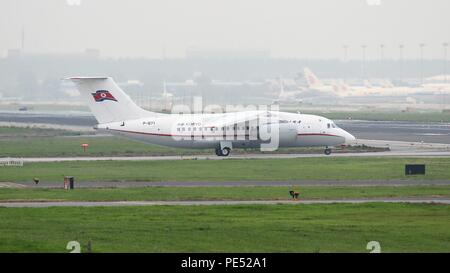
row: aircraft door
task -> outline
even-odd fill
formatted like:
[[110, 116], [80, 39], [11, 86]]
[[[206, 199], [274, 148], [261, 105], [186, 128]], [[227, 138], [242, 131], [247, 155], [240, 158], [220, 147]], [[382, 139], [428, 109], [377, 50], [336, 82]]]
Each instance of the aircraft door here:
[[280, 124], [279, 129], [279, 142], [281, 146], [287, 146], [294, 145], [297, 139], [297, 130], [296, 126], [291, 123], [287, 123], [285, 124]]

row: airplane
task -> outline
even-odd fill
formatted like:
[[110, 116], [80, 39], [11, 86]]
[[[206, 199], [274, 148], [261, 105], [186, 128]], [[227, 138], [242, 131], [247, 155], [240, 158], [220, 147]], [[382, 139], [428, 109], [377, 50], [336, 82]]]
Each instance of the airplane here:
[[279, 83], [280, 89], [280, 91], [277, 98], [273, 101], [273, 103], [278, 104], [299, 104], [303, 102], [304, 101], [298, 97], [302, 94], [302, 91], [298, 90], [290, 91], [285, 91], [284, 88], [284, 82], [282, 78], [280, 77]]
[[426, 83], [422, 85], [423, 92], [428, 93], [434, 94], [445, 93], [450, 93], [450, 84], [440, 83]]
[[304, 76], [307, 82], [308, 87], [310, 90], [322, 92], [327, 93], [331, 93], [336, 94], [339, 90], [339, 86], [334, 83], [327, 85], [323, 84], [309, 68], [304, 68]]
[[375, 89], [369, 81], [367, 80], [364, 81], [364, 86], [351, 86], [345, 83], [344, 81], [340, 80], [329, 85], [323, 84], [317, 76], [308, 68], [304, 68], [304, 75], [307, 81], [308, 86], [311, 90], [320, 91], [324, 92], [331, 93], [339, 97], [358, 96], [363, 96], [371, 94], [375, 92], [379, 92], [379, 89]]
[[324, 153], [329, 156], [332, 152], [331, 147], [351, 143], [355, 140], [354, 136], [337, 126], [333, 121], [321, 116], [300, 114], [272, 111], [247, 111], [212, 114], [166, 114], [147, 111], [136, 105], [130, 98], [114, 81], [111, 77], [73, 77], [67, 79], [73, 82], [86, 101], [98, 123], [94, 128], [98, 130], [120, 135], [136, 140], [164, 146], [190, 148], [210, 148], [215, 150], [217, 156], [229, 156], [233, 148], [267, 148], [268, 145], [275, 144], [274, 149], [278, 147], [292, 147], [321, 146], [325, 147]]
[[425, 79], [425, 83], [424, 83], [420, 86], [423, 88], [424, 92], [433, 93], [450, 93], [450, 75], [438, 75], [436, 76], [430, 77]]
[[347, 96], [345, 97], [354, 96], [403, 96], [415, 94], [420, 92], [424, 89], [420, 88], [417, 88], [405, 86], [396, 86], [389, 80], [385, 80], [381, 81], [381, 86], [375, 86], [368, 80], [364, 80], [364, 86], [351, 86], [342, 81], [339, 82], [340, 89], [340, 96]]
[[371, 82], [368, 80], [364, 80], [363, 83], [365, 85], [359, 86], [353, 85], [349, 85], [342, 80], [339, 80], [338, 85], [339, 86], [337, 95], [343, 97], [363, 96], [367, 96], [376, 94], [380, 94], [385, 87], [377, 87], [373, 86]]
[[448, 74], [442, 74], [440, 75], [432, 76], [425, 79], [428, 82], [432, 82], [449, 83], [450, 81], [450, 75]]
[[[316, 75], [314, 75], [310, 69], [306, 68], [304, 70], [304, 74], [308, 84], [308, 87], [312, 90], [325, 92], [329, 92], [339, 97], [350, 97], [373, 96], [402, 96], [414, 94], [421, 92], [424, 88], [415, 88], [404, 86], [395, 86], [391, 81], [387, 80], [382, 81], [380, 86], [375, 86], [368, 80], [364, 80], [362, 86], [349, 85], [342, 80], [338, 80], [337, 82], [334, 82], [330, 85], [326, 85], [321, 82]], [[432, 88], [432, 85], [427, 87]]]

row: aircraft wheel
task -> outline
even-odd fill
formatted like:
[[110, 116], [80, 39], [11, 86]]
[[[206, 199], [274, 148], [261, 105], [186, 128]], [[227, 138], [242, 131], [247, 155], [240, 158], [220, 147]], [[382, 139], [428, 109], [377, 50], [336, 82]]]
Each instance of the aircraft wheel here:
[[223, 148], [221, 151], [221, 155], [224, 156], [229, 156], [231, 152], [231, 149], [227, 147]]
[[324, 150], [324, 154], [326, 155], [330, 155], [332, 152], [333, 151], [329, 148], [327, 148]]
[[216, 148], [215, 151], [216, 155], [218, 156], [222, 156], [222, 154], [220, 148]]

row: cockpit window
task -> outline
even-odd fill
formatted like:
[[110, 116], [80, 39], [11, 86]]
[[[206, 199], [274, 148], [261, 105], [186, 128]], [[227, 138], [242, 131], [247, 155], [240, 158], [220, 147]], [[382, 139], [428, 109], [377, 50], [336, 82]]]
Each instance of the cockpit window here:
[[328, 130], [330, 127], [330, 123], [328, 123], [327, 126]]

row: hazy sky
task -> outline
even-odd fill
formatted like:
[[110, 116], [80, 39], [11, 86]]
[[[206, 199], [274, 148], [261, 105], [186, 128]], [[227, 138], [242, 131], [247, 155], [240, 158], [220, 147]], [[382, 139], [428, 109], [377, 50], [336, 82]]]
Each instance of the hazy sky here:
[[[380, 58], [380, 44], [386, 44], [384, 56], [394, 58], [399, 56], [399, 44], [405, 44], [404, 56], [416, 59], [419, 55], [419, 43], [426, 43], [425, 58], [442, 58], [444, 50], [442, 44], [450, 41], [450, 0], [126, 0], [0, 0], [0, 54], [5, 55], [7, 48], [21, 48], [22, 27], [25, 29], [25, 50], [32, 53], [67, 52], [80, 52], [87, 48], [99, 48], [103, 57], [161, 57], [164, 51], [167, 57], [184, 57], [186, 48], [191, 47], [214, 49], [268, 49], [273, 57], [343, 58], [343, 44], [349, 44], [349, 58], [362, 58], [361, 44], [367, 44], [367, 58]], [[81, 1], [81, 5], [71, 5], [67, 3]], [[382, 5], [369, 5], [369, 3], [379, 1]]]

